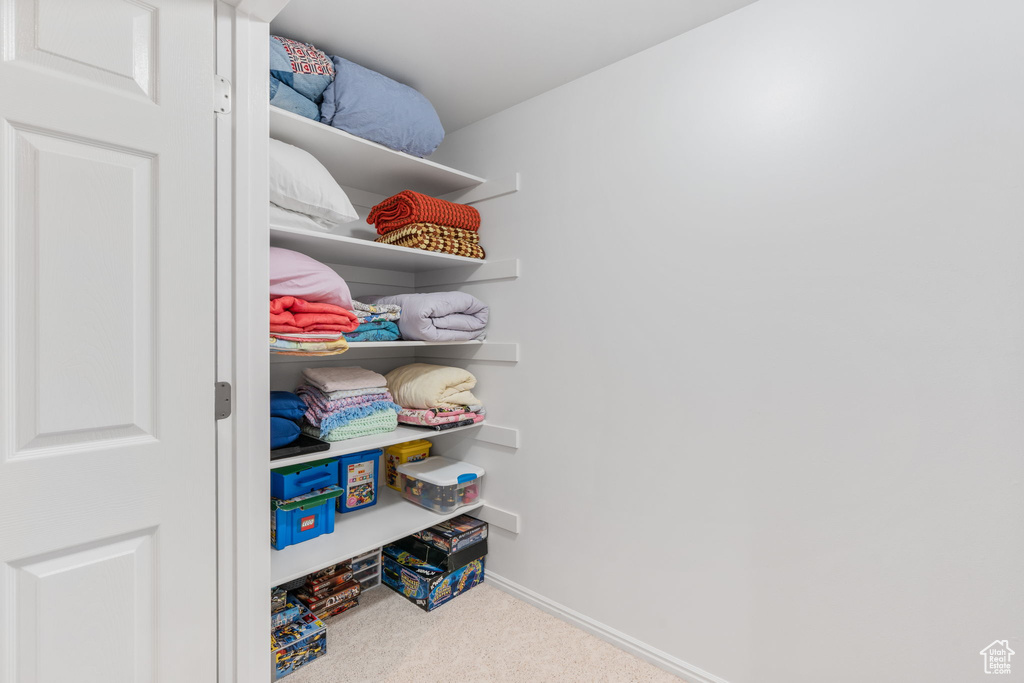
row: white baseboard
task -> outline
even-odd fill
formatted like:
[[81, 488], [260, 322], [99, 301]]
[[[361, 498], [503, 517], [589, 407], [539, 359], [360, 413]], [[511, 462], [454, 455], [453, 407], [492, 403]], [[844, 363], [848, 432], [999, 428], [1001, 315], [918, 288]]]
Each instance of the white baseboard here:
[[634, 638], [534, 592], [493, 572], [489, 568], [485, 574], [485, 582], [572, 625], [608, 642], [616, 647], [650, 663], [691, 683], [729, 683], [723, 679], [639, 641]]

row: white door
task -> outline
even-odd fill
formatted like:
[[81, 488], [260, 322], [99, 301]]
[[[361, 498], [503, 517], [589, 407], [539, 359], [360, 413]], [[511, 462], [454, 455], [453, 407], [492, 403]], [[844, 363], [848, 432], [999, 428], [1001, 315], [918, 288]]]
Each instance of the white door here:
[[216, 679], [216, 634], [214, 352], [214, 0], [4, 0], [0, 9], [0, 349], [0, 683], [70, 683], [156, 681], [199, 683]]

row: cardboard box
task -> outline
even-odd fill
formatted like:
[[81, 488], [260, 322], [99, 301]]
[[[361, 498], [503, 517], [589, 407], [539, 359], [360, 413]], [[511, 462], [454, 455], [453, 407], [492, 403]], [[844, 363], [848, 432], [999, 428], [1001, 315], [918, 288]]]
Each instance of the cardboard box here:
[[358, 598], [354, 598], [348, 601], [327, 607], [315, 613], [318, 619], [324, 620], [342, 613], [354, 607], [358, 606]]
[[448, 553], [422, 541], [414, 536], [409, 536], [393, 543], [397, 547], [430, 565], [438, 567], [446, 571], [452, 571], [466, 565], [472, 561], [484, 557], [487, 553], [487, 538], [453, 553]]
[[302, 588], [307, 593], [316, 598], [321, 598], [332, 594], [338, 590], [341, 585], [346, 583], [353, 578], [353, 572], [349, 569], [342, 572], [338, 573], [333, 576], [319, 579], [315, 582], [307, 581]]
[[316, 612], [321, 611], [328, 607], [345, 602], [357, 597], [361, 593], [361, 588], [358, 582], [350, 580], [338, 586], [334, 592], [328, 595], [315, 595], [309, 591], [306, 586], [299, 587], [293, 594], [295, 598], [310, 610]]
[[428, 612], [445, 603], [480, 583], [484, 580], [484, 558], [477, 559], [453, 571], [447, 571], [440, 567], [430, 565], [395, 546], [386, 546], [382, 560], [382, 582], [390, 588], [403, 595], [412, 602]]
[[271, 650], [275, 673], [274, 679], [279, 680], [325, 654], [327, 649], [326, 625], [308, 610], [300, 606], [300, 615], [294, 620], [273, 631], [271, 637]]
[[414, 537], [439, 549], [449, 554], [454, 553], [481, 541], [487, 537], [488, 527], [487, 523], [466, 515], [460, 515], [452, 519], [413, 534]]
[[271, 624], [272, 630], [279, 628], [293, 621], [301, 615], [301, 608], [298, 603], [288, 602], [280, 611], [272, 613], [271, 618]]

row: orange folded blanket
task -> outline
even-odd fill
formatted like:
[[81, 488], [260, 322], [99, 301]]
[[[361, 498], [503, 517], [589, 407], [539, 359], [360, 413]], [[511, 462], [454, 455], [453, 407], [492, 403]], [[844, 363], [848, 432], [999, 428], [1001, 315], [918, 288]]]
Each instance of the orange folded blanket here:
[[360, 323], [354, 313], [338, 306], [330, 304], [311, 302], [291, 296], [286, 296], [273, 299], [269, 301], [270, 321], [270, 331], [279, 333], [290, 332], [350, 332], [355, 330]]
[[372, 208], [366, 220], [370, 224], [375, 224], [378, 234], [384, 235], [388, 232], [413, 223], [430, 223], [473, 231], [477, 231], [480, 226], [480, 214], [474, 207], [450, 202], [411, 191], [405, 190], [385, 200]]

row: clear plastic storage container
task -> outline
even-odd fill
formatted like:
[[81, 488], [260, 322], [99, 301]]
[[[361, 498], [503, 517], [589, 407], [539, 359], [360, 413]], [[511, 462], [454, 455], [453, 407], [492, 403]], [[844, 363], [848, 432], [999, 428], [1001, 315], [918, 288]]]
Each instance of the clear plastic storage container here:
[[475, 503], [480, 498], [480, 480], [485, 473], [483, 469], [474, 465], [438, 456], [433, 456], [421, 461], [402, 464], [397, 466], [402, 494], [405, 498], [433, 511], [441, 513], [448, 513], [464, 505]]

